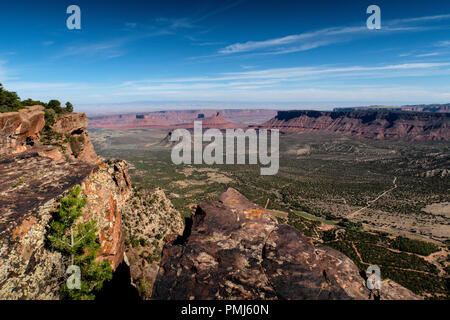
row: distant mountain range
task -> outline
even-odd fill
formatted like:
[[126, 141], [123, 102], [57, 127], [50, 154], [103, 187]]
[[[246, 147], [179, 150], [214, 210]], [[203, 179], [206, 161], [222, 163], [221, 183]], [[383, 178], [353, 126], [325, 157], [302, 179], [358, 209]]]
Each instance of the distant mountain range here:
[[446, 113], [450, 112], [450, 103], [448, 104], [442, 104], [416, 105], [394, 106], [365, 106], [361, 107], [341, 108], [336, 108], [332, 111], [343, 111], [366, 110], [384, 110], [401, 111], [424, 112]]
[[109, 115], [90, 117], [89, 128], [120, 129], [146, 129], [157, 128], [161, 129], [192, 128], [194, 120], [202, 120], [204, 129], [213, 128], [223, 129], [240, 127], [269, 128], [276, 128], [283, 132], [328, 132], [379, 140], [388, 139], [398, 139], [432, 141], [450, 141], [450, 112], [444, 112], [449, 109], [450, 104], [444, 105], [421, 105], [394, 107], [384, 106], [376, 106], [345, 108], [337, 108], [332, 111], [312, 111], [302, 110], [280, 111], [261, 109], [192, 110], [177, 110]]
[[94, 116], [89, 118], [89, 128], [120, 129], [172, 128], [183, 127], [193, 127], [193, 120], [203, 120], [204, 126], [220, 128], [231, 128], [235, 126], [247, 127], [249, 125], [257, 125], [266, 122], [276, 115], [278, 111], [265, 109], [236, 109], [214, 110], [211, 109], [207, 110], [174, 110], [138, 113], [129, 113], [110, 115]]
[[320, 111], [279, 111], [275, 117], [261, 126], [263, 128], [276, 128], [286, 132], [328, 132], [379, 140], [390, 139], [402, 139], [420, 141], [450, 141], [450, 113], [413, 112], [382, 110], [368, 110], [336, 111], [332, 112]]

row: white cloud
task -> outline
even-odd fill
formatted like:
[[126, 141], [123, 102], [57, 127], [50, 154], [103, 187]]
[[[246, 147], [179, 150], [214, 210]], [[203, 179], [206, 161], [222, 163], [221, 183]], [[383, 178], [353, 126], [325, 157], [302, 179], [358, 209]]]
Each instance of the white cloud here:
[[440, 55], [440, 53], [438, 52], [429, 52], [431, 53], [427, 53], [416, 55], [416, 57], [431, 57]]
[[[239, 53], [272, 48], [278, 48], [282, 46], [294, 44], [298, 44], [304, 41], [321, 37], [330, 37], [340, 35], [353, 34], [358, 33], [363, 31], [367, 31], [367, 29], [362, 27], [344, 27], [342, 28], [329, 28], [311, 32], [293, 35], [261, 41], [250, 41], [243, 43], [236, 43], [219, 50], [219, 54], [228, 54]], [[306, 44], [302, 44], [305, 46]]]
[[[339, 67], [325, 66], [303, 67], [277, 68], [236, 72], [231, 72], [219, 74], [215, 77], [198, 77], [178, 78], [156, 79], [124, 82], [121, 86], [125, 87], [141, 86], [147, 83], [168, 83], [219, 82], [241, 80], [246, 80], [269, 79], [280, 81], [305, 81], [312, 78], [319, 79], [328, 79], [331, 77], [338, 77], [345, 78], [371, 76], [387, 77], [392, 76], [410, 76], [412, 72], [420, 72], [423, 76], [436, 74], [436, 70], [450, 72], [450, 63], [441, 62], [443, 63], [410, 63], [389, 65], [373, 66], [351, 66]], [[389, 74], [385, 73], [389, 70]]]
[[438, 16], [430, 16], [392, 20], [383, 23], [382, 29], [375, 32], [367, 30], [366, 26], [341, 27], [327, 28], [305, 33], [291, 35], [260, 41], [249, 41], [241, 43], [235, 43], [227, 46], [219, 50], [217, 54], [224, 55], [241, 53], [262, 52], [266, 54], [282, 54], [309, 50], [325, 46], [336, 43], [354, 40], [358, 37], [365, 36], [369, 36], [374, 34], [413, 31], [421, 31], [438, 28], [429, 25], [424, 26], [420, 23], [438, 21], [450, 19], [450, 15], [440, 15]]
[[441, 41], [436, 45], [440, 46], [445, 47], [450, 47], [450, 40], [445, 40], [447, 41]]
[[[356, 104], [421, 103], [448, 102], [450, 98], [450, 87], [446, 85], [421, 87], [391, 85], [389, 81], [370, 82], [373, 78], [384, 79], [391, 77], [432, 77], [443, 74], [450, 75], [450, 63], [440, 63], [415, 63], [368, 66], [326, 66], [279, 68], [256, 70], [246, 70], [238, 72], [219, 73], [214, 77], [173, 78], [130, 81], [120, 84], [30, 82], [6, 81], [7, 88], [18, 92], [20, 96], [26, 98], [30, 97], [44, 101], [55, 98], [61, 101], [70, 101], [75, 104], [86, 103], [106, 103], [134, 101], [210, 101], [258, 103], [271, 102], [309, 102], [319, 104]], [[2, 68], [0, 63], [0, 74]]]
[[400, 24], [404, 24], [420, 22], [428, 22], [445, 20], [449, 20], [450, 18], [450, 14], [444, 14], [446, 15], [441, 15], [427, 16], [410, 18], [406, 18], [391, 20], [389, 23], [393, 25]]
[[133, 22], [126, 22], [125, 25], [125, 27], [130, 28], [132, 29], [137, 27], [137, 23]]
[[[0, 60], [0, 83], [1, 83], [9, 79], [10, 79], [9, 71], [7, 69], [5, 65], [7, 63], [4, 61]], [[4, 86], [4, 83], [3, 84]]]
[[450, 63], [412, 63], [371, 66], [350, 66], [338, 67], [328, 66], [279, 68], [223, 73], [213, 77], [177, 78], [143, 80], [123, 83], [114, 93], [115, 99], [154, 100], [222, 101], [227, 102], [237, 101], [252, 102], [291, 102], [295, 101], [325, 103], [354, 103], [358, 104], [367, 103], [373, 104], [396, 103], [417, 103], [446, 102], [450, 99], [450, 87], [444, 88], [403, 87], [386, 85], [377, 81], [375, 85], [360, 85], [362, 80], [371, 80], [375, 78], [386, 79], [393, 77], [419, 77], [436, 76], [442, 74], [450, 75]]

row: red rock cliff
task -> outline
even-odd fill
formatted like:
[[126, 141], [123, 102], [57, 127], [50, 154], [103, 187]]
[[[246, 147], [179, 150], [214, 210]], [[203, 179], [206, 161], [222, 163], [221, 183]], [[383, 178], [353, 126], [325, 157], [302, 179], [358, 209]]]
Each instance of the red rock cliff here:
[[450, 141], [450, 113], [424, 113], [404, 112], [382, 111], [346, 111], [336, 112], [314, 111], [279, 111], [276, 117], [265, 123], [260, 127], [279, 129], [286, 132], [325, 132], [336, 133], [372, 139], [403, 139], [419, 141]]
[[[84, 114], [65, 114], [58, 119], [52, 129], [68, 140], [58, 145], [42, 145], [38, 139], [42, 134], [43, 122], [43, 113], [39, 107], [28, 112], [24, 111], [14, 113], [0, 114], [2, 123], [13, 124], [9, 132], [17, 138], [11, 149], [0, 154], [0, 254], [2, 261], [0, 268], [0, 299], [58, 299], [60, 285], [64, 281], [65, 267], [60, 253], [50, 250], [46, 244], [46, 236], [48, 225], [60, 199], [75, 185], [81, 185], [83, 194], [88, 198], [81, 220], [95, 219], [97, 223], [100, 248], [97, 259], [110, 261], [114, 270], [123, 259], [124, 253], [124, 237], [122, 233], [122, 224], [121, 213], [131, 193], [131, 185], [126, 162], [118, 161], [105, 163], [98, 160], [86, 131], [87, 119]], [[28, 139], [35, 143], [22, 143]], [[75, 155], [70, 148], [78, 151]], [[9, 146], [2, 145], [3, 150]]]

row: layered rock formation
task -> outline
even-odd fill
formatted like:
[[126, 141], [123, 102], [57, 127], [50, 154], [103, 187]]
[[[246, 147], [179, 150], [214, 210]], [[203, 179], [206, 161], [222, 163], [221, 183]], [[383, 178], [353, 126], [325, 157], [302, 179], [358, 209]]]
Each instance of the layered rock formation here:
[[[138, 129], [159, 128], [172, 129], [181, 124], [191, 124], [202, 115], [203, 119], [215, 117], [219, 111], [210, 109], [208, 110], [174, 110], [151, 112], [122, 114], [118, 115], [112, 115], [96, 116], [90, 117], [90, 128], [121, 129]], [[222, 117], [227, 121], [240, 126], [252, 125], [264, 123], [276, 115], [276, 111], [272, 110], [258, 109], [226, 109], [220, 111]]]
[[175, 128], [180, 128], [193, 129], [194, 127], [194, 121], [198, 121], [202, 122], [202, 128], [205, 129], [211, 128], [216, 129], [230, 129], [237, 128], [237, 126], [232, 123], [224, 118], [222, 114], [220, 112], [216, 112], [216, 113], [208, 117], [204, 117], [204, 115], [200, 114], [198, 118], [193, 121], [189, 123], [184, 123], [176, 125]]
[[150, 299], [152, 294], [152, 289], [158, 272], [164, 240], [168, 236], [182, 235], [184, 228], [183, 220], [179, 212], [175, 209], [170, 201], [166, 196], [163, 190], [157, 189], [151, 192], [134, 190], [134, 194], [123, 211], [123, 219], [126, 247], [126, 261], [130, 268], [130, 273], [133, 284], [138, 290], [142, 299]]
[[393, 106], [374, 106], [358, 107], [340, 108], [336, 108], [332, 111], [345, 111], [366, 110], [364, 111], [371, 110], [380, 110], [401, 111], [424, 112], [450, 113], [450, 104], [430, 104], [428, 105], [415, 105]]
[[48, 249], [46, 245], [46, 235], [48, 224], [58, 204], [58, 200], [64, 196], [69, 189], [78, 184], [82, 186], [83, 194], [87, 196], [88, 202], [83, 211], [83, 220], [95, 219], [98, 224], [101, 247], [97, 259], [110, 261], [113, 269], [122, 261], [124, 249], [121, 218], [121, 211], [129, 195], [131, 189], [125, 163], [120, 162], [109, 165], [105, 164], [93, 165], [86, 163], [58, 163], [47, 157], [40, 155], [40, 149], [27, 151], [16, 156], [3, 157], [0, 162], [0, 173], [2, 177], [0, 188], [0, 242], [2, 263], [0, 267], [0, 299], [57, 299], [59, 295], [59, 287], [62, 282], [65, 272], [62, 258], [59, 253]]
[[63, 137], [63, 141], [57, 141], [62, 148], [60, 149], [63, 153], [66, 159], [70, 161], [81, 161], [93, 164], [94, 163], [98, 162], [98, 157], [94, 149], [87, 132], [88, 120], [84, 113], [68, 113], [70, 114], [65, 114], [58, 117], [55, 123], [52, 127], [52, 130]]
[[[33, 137], [34, 145], [28, 144], [23, 152], [15, 154], [0, 154], [0, 255], [2, 262], [0, 266], [0, 299], [59, 299], [59, 287], [65, 279], [65, 265], [59, 252], [51, 250], [46, 242], [46, 236], [49, 224], [61, 198], [75, 185], [81, 185], [83, 194], [88, 198], [79, 222], [93, 219], [97, 221], [100, 249], [97, 255], [97, 260], [110, 261], [114, 270], [124, 258], [124, 240], [121, 216], [124, 207], [131, 194], [131, 185], [126, 162], [118, 161], [105, 163], [98, 160], [85, 129], [87, 120], [84, 114], [65, 114], [56, 121], [53, 131], [65, 136], [69, 145], [72, 137], [84, 137], [78, 155], [68, 151], [63, 145], [42, 145], [38, 139], [42, 134], [43, 122], [43, 113], [39, 109], [35, 116], [30, 115], [34, 120], [36, 116], [40, 121], [32, 121], [27, 117], [22, 116], [23, 111], [8, 115], [4, 118], [11, 119], [18, 116], [26, 120], [24, 124], [19, 123], [15, 124], [17, 134], [23, 133], [20, 137]], [[21, 145], [17, 143], [15, 152], [21, 151]]]
[[[276, 219], [254, 204], [233, 189], [229, 189], [220, 198], [220, 202], [212, 202], [204, 203], [199, 206], [193, 219], [192, 228], [187, 230], [183, 236], [169, 244], [164, 249], [160, 269], [153, 292], [153, 298], [158, 299], [368, 299], [369, 293], [357, 267], [350, 259], [341, 253], [325, 246], [313, 244], [311, 239], [301, 234], [296, 228], [283, 224], [278, 224]], [[381, 295], [383, 299], [418, 299], [413, 293], [390, 281]]]
[[450, 141], [450, 114], [446, 113], [425, 113], [403, 112], [381, 111], [358, 111], [336, 112], [314, 111], [279, 111], [276, 117], [265, 123], [260, 127], [267, 128], [274, 128], [286, 132], [325, 132], [336, 133], [372, 139], [406, 139], [418, 141]]
[[40, 106], [32, 106], [25, 109], [22, 109], [17, 112], [0, 113], [0, 154], [12, 154], [22, 152], [33, 146], [39, 139], [40, 133], [45, 125], [44, 114], [44, 107]]

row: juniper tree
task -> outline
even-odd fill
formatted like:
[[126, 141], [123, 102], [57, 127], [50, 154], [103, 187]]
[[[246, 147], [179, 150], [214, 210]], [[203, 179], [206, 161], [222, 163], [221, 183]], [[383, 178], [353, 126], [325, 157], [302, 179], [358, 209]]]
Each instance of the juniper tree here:
[[66, 259], [66, 263], [70, 265], [75, 265], [79, 267], [81, 271], [81, 289], [69, 289], [66, 283], [62, 284], [61, 291], [62, 298], [80, 300], [95, 299], [95, 291], [99, 291], [102, 288], [104, 281], [112, 279], [112, 271], [109, 262], [101, 262], [95, 261], [100, 246], [97, 235], [97, 223], [94, 219], [84, 223], [77, 223], [77, 221], [82, 215], [82, 208], [87, 204], [87, 198], [81, 195], [81, 187], [77, 185], [69, 191], [69, 195], [60, 200], [60, 204], [54, 215], [54, 219], [50, 224], [50, 231], [48, 237], [51, 247], [55, 250], [59, 251]]

